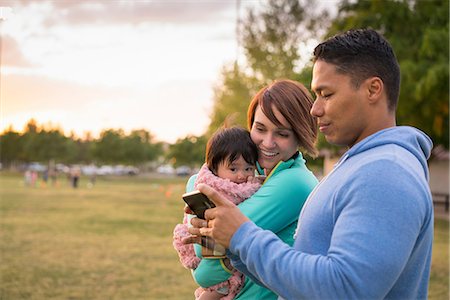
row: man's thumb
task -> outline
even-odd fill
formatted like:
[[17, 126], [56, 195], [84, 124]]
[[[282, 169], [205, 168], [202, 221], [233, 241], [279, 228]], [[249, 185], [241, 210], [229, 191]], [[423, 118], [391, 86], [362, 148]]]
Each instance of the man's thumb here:
[[198, 184], [197, 189], [204, 194], [217, 206], [224, 206], [235, 205], [230, 201], [229, 201], [223, 196], [214, 189], [211, 187], [205, 184]]

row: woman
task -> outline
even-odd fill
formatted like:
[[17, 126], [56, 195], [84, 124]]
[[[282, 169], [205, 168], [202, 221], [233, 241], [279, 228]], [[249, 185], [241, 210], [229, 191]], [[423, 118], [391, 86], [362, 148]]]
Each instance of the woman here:
[[[247, 200], [238, 205], [239, 209], [259, 227], [273, 232], [289, 245], [293, 245], [293, 237], [300, 211], [309, 194], [317, 183], [317, 179], [307, 168], [299, 149], [312, 156], [316, 155], [315, 143], [317, 136], [317, 125], [315, 119], [309, 114], [313, 101], [309, 92], [304, 86], [297, 82], [289, 80], [278, 80], [260, 90], [252, 100], [248, 110], [248, 122], [251, 138], [258, 148], [258, 159], [257, 168], [259, 174], [267, 176], [261, 188]], [[230, 276], [231, 270], [223, 260], [205, 258], [193, 274], [194, 280], [204, 288], [214, 284], [218, 280], [225, 280]], [[246, 278], [244, 285], [235, 299], [276, 299], [278, 295]], [[195, 174], [187, 183], [187, 191], [192, 190], [196, 179]]]

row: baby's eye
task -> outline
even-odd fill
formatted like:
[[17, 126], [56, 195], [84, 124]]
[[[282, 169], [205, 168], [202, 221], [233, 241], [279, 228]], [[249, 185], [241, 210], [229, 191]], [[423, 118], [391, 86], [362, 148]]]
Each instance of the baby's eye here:
[[230, 171], [235, 172], [236, 172], [236, 168], [229, 168]]

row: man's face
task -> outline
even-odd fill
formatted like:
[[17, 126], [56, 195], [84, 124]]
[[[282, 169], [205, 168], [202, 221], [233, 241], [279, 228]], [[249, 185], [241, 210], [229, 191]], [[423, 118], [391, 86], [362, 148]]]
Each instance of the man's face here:
[[314, 63], [311, 87], [316, 96], [316, 99], [311, 110], [311, 114], [317, 118], [320, 132], [322, 132], [329, 143], [351, 147], [369, 135], [368, 130], [370, 112], [367, 98], [367, 94], [364, 81], [357, 89], [351, 82], [351, 78], [347, 75], [336, 72], [336, 66], [321, 60], [319, 60]]

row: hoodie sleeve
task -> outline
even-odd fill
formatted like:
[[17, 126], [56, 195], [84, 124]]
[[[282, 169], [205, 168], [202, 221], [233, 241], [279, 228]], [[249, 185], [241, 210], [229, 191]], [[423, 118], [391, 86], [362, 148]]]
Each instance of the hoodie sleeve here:
[[[403, 175], [409, 171], [391, 162], [378, 161], [371, 164], [354, 174], [352, 182], [335, 195], [342, 200], [334, 206], [334, 223], [328, 251], [322, 255], [303, 253], [287, 245], [271, 232], [262, 229], [251, 222], [244, 223], [232, 237], [229, 250], [234, 254], [239, 256], [243, 263], [252, 274], [257, 274], [261, 282], [280, 296], [287, 299], [380, 299], [385, 297], [399, 277], [414, 249], [420, 241], [421, 230], [429, 225], [424, 223], [433, 221], [424, 215], [432, 215], [426, 202], [427, 194], [423, 187], [409, 177]], [[425, 248], [430, 243], [425, 236], [423, 242]], [[425, 272], [421, 267], [417, 266], [417, 273]], [[426, 277], [425, 273], [417, 275]]]

